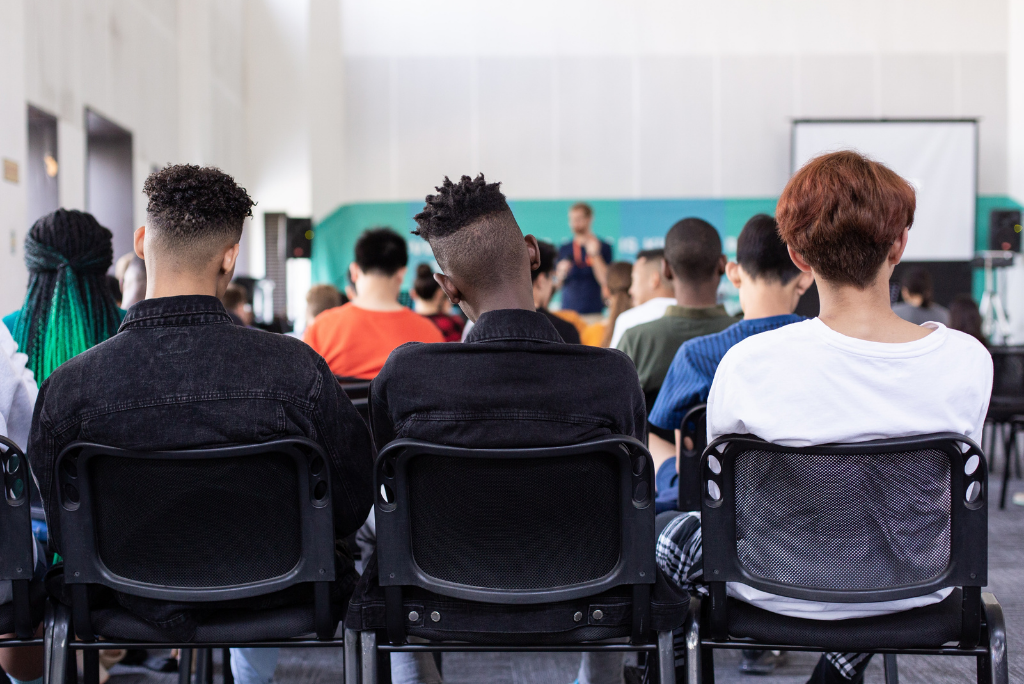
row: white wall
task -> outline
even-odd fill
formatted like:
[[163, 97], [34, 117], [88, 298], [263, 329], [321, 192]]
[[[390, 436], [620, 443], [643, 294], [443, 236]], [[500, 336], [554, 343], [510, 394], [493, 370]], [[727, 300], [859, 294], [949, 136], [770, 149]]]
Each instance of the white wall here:
[[1006, 0], [850, 2], [729, 0], [721, 2], [650, 0], [527, 1], [514, 3], [398, 0], [342, 0], [345, 61], [345, 196], [349, 201], [418, 199], [446, 175], [485, 171], [515, 197], [661, 197], [770, 196], [778, 194], [789, 176], [790, 119], [796, 117], [981, 117], [980, 193], [1006, 192]]
[[23, 259], [23, 238], [26, 231], [26, 196], [27, 110], [25, 103], [24, 37], [21, 28], [23, 21], [25, 0], [0, 0], [0, 72], [0, 160], [9, 159], [19, 164], [21, 180], [16, 184], [0, 179], [0, 311], [5, 315], [19, 306], [24, 294], [27, 275]]

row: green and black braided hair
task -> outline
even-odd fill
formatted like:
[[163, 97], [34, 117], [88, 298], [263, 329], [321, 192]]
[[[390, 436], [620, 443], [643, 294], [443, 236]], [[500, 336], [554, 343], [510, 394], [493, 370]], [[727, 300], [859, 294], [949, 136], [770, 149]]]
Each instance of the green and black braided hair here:
[[27, 294], [13, 333], [20, 350], [28, 356], [28, 365], [40, 384], [62, 363], [114, 335], [118, 331], [120, 317], [116, 303], [107, 287], [105, 275], [113, 260], [111, 232], [99, 224], [91, 214], [74, 210], [59, 209], [37, 220], [25, 240], [25, 259], [30, 275]]

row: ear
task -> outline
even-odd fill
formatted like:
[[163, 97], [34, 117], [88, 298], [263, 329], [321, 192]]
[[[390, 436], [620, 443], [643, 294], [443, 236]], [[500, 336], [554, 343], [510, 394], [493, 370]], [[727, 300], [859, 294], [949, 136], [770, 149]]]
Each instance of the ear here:
[[795, 290], [798, 295], [801, 296], [809, 289], [814, 282], [814, 277], [812, 273], [803, 272], [795, 278], [796, 283]]
[[806, 273], [811, 273], [813, 268], [804, 260], [800, 254], [795, 251], [792, 247], [787, 245], [787, 249], [790, 257], [796, 267]]
[[146, 226], [142, 225], [134, 231], [134, 251], [139, 258], [145, 259], [144, 245], [146, 232]]
[[349, 266], [349, 277], [352, 284], [354, 285], [362, 274], [361, 270], [355, 262], [351, 262]]
[[723, 254], [719, 256], [718, 265], [718, 271], [720, 276], [726, 273], [726, 267], [728, 263], [727, 257]]
[[540, 265], [540, 255], [539, 244], [536, 238], [532, 234], [524, 235], [524, 240], [526, 244], [530, 261], [530, 268], [531, 272], [539, 269]]
[[240, 249], [239, 243], [235, 243], [226, 250], [222, 257], [220, 268], [220, 273], [228, 275], [233, 274], [235, 266]]
[[661, 275], [663, 279], [667, 282], [673, 281], [673, 274], [671, 268], [666, 258], [661, 261]]
[[725, 275], [735, 288], [740, 289], [742, 282], [742, 272], [738, 263], [732, 262], [727, 262], [725, 269]]
[[902, 233], [895, 240], [890, 249], [888, 260], [890, 265], [894, 265], [899, 264], [908, 243], [909, 235], [909, 227], [903, 229]]
[[450, 301], [455, 305], [459, 305], [462, 301], [462, 296], [461, 292], [451, 279], [451, 278], [442, 273], [434, 273], [433, 277]]

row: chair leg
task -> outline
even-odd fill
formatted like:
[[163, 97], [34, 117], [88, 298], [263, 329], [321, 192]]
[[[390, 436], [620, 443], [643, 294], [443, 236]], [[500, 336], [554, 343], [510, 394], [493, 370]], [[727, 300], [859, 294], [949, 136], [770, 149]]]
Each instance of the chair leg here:
[[886, 684], [898, 684], [898, 673], [897, 658], [896, 654], [884, 654], [884, 675]]
[[195, 680], [197, 684], [212, 684], [212, 650], [208, 648], [201, 648], [195, 650], [196, 665]]
[[361, 632], [361, 662], [362, 680], [361, 684], [378, 684], [377, 659], [376, 633], [371, 630]]
[[672, 631], [663, 631], [657, 633], [657, 649], [658, 669], [659, 677], [658, 684], [676, 684], [675, 671], [675, 666], [674, 643]]
[[[982, 593], [982, 600], [986, 624], [988, 651], [985, 684], [1009, 684], [1008, 665], [1006, 650], [1006, 640], [1005, 623], [1001, 607], [992, 593]], [[981, 684], [983, 674], [979, 656], [978, 680]]]
[[222, 670], [223, 680], [224, 684], [234, 684], [234, 677], [231, 668], [231, 663], [230, 648], [224, 648], [222, 651], [222, 659], [223, 663]]
[[700, 599], [691, 596], [690, 606], [684, 625], [685, 635], [687, 684], [700, 684], [702, 680], [702, 650], [700, 642], [700, 626], [701, 604]]
[[[62, 604], [48, 604], [47, 609], [47, 621], [46, 630], [49, 647], [48, 653], [44, 653], [44, 684], [65, 684], [69, 656], [68, 642], [70, 619], [70, 610]], [[77, 665], [73, 664], [72, 669], [77, 670]]]
[[179, 684], [190, 684], [192, 671], [193, 649], [186, 648], [179, 651], [179, 655], [178, 678]]
[[360, 684], [359, 633], [354, 630], [345, 628], [344, 633], [344, 660], [343, 664], [344, 672], [344, 684]]
[[1011, 449], [1011, 439], [1006, 436], [1006, 426], [999, 424], [998, 429], [1000, 437], [1002, 437], [1004, 456], [1004, 466], [1002, 480], [1002, 486], [999, 505], [1000, 510], [1005, 509], [1006, 499], [1011, 472], [1011, 462], [1012, 458]]
[[99, 651], [95, 649], [89, 649], [83, 651], [83, 662], [84, 684], [99, 684]]

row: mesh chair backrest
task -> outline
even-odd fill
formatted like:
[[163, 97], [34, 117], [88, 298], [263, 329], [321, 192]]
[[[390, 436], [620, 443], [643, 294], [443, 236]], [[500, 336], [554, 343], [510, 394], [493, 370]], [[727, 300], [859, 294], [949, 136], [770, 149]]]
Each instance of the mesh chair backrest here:
[[751, 448], [735, 456], [735, 498], [736, 552], [741, 566], [756, 577], [799, 587], [831, 590], [871, 590], [920, 583], [939, 576], [949, 565], [951, 553], [950, 457], [943, 451], [931, 448], [884, 453], [809, 454]]
[[615, 569], [621, 553], [620, 472], [615, 458], [606, 452], [559, 457], [502, 459], [464, 458], [435, 454], [415, 456], [408, 465], [410, 519], [414, 560], [424, 572], [440, 580], [468, 586], [510, 591], [567, 587], [603, 577]]
[[89, 461], [94, 524], [99, 557], [113, 573], [129, 580], [164, 586], [206, 588], [241, 584], [276, 578], [292, 570], [300, 560], [302, 549], [299, 476], [294, 460], [285, 454], [264, 453], [247, 456], [206, 459], [145, 459], [99, 454]]
[[1024, 399], [1024, 347], [991, 347], [994, 369], [993, 388], [992, 393], [993, 397]]

